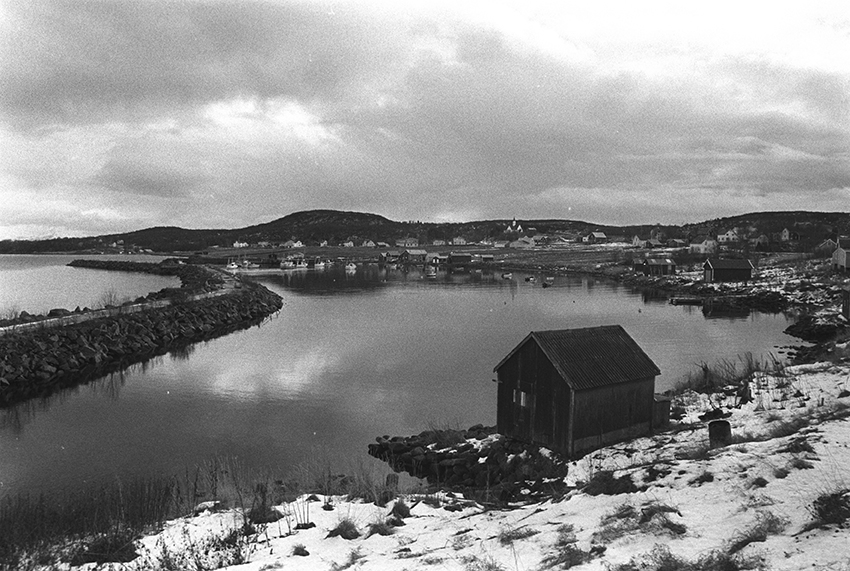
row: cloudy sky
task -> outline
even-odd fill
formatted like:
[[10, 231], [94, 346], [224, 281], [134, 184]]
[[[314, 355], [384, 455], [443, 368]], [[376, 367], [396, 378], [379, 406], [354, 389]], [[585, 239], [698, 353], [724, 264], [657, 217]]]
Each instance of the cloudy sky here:
[[302, 209], [327, 208], [373, 212], [398, 220], [459, 221], [492, 218], [569, 218], [604, 223], [682, 223], [752, 211], [797, 209], [850, 211], [850, 14], [847, 2], [548, 2], [520, 1], [340, 2], [267, 0], [218, 1], [0, 0], [0, 238], [98, 234], [163, 225], [230, 228], [265, 222]]

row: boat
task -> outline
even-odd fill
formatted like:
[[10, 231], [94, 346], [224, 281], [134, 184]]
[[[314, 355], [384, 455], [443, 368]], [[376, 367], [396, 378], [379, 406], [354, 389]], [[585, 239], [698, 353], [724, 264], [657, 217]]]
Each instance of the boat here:
[[302, 259], [297, 260], [295, 263], [295, 269], [308, 269], [308, 265], [307, 261], [302, 258]]
[[355, 263], [351, 262], [350, 262], [345, 265], [345, 270], [349, 271], [353, 271], [356, 270], [357, 266]]
[[548, 276], [546, 277], [545, 278], [545, 282], [552, 284], [555, 280], [556, 279], [552, 276]]
[[226, 266], [226, 270], [229, 271], [235, 271], [239, 269], [239, 265], [234, 261], [230, 260]]
[[280, 263], [280, 268], [283, 269], [295, 269], [296, 265], [294, 261], [291, 259], [286, 259]]
[[246, 259], [242, 261], [240, 269], [256, 269], [260, 268], [259, 264], [250, 261]]
[[326, 265], [325, 261], [320, 259], [316, 259], [314, 262], [314, 266], [312, 266], [316, 269], [323, 269]]
[[673, 305], [703, 305], [703, 298], [699, 297], [685, 296], [680, 296], [676, 297], [670, 297], [669, 303]]
[[437, 269], [432, 266], [430, 266], [426, 268], [425, 273], [425, 278], [431, 279], [435, 279], [437, 276]]
[[528, 282], [532, 283], [536, 282], [536, 278], [533, 276], [529, 276], [525, 278], [525, 281]]
[[504, 272], [506, 273], [502, 273], [501, 276], [504, 279], [512, 279], [513, 275], [511, 272]]

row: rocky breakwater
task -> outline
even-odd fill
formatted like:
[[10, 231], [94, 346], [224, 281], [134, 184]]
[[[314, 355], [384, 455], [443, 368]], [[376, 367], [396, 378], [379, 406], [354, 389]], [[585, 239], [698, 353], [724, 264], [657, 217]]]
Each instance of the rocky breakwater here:
[[404, 472], [450, 489], [490, 489], [506, 500], [522, 488], [535, 492], [561, 487], [567, 472], [567, 463], [550, 450], [536, 445], [509, 438], [496, 433], [494, 429], [476, 425], [465, 431], [451, 430], [432, 430], [408, 437], [377, 437], [376, 442], [368, 446], [369, 454], [388, 463], [397, 472]]
[[213, 338], [259, 323], [282, 307], [281, 297], [257, 284], [246, 284], [242, 288], [220, 296], [192, 301], [176, 301], [164, 307], [153, 307], [142, 312], [115, 315], [60, 327], [31, 329], [0, 337], [0, 406], [6, 405], [39, 396], [45, 396], [63, 387], [85, 382], [192, 343]]

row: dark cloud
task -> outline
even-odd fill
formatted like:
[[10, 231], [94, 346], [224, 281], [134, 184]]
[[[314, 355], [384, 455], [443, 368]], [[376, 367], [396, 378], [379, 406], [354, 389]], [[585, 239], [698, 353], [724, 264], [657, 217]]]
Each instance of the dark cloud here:
[[643, 210], [678, 219], [711, 218], [723, 200], [730, 199], [741, 208], [775, 208], [774, 202], [804, 204], [808, 194], [833, 205], [835, 189], [849, 188], [848, 72], [839, 66], [801, 65], [773, 49], [736, 49], [643, 39], [581, 37], [554, 22], [526, 22], [520, 9], [507, 15], [498, 8], [472, 17], [461, 9], [358, 3], [263, 1], [160, 2], [8, 1], [0, 28], [0, 138], [5, 128], [27, 146], [17, 152], [15, 165], [0, 171], [34, 196], [51, 187], [91, 195], [96, 189], [156, 204], [122, 208], [121, 201], [110, 202], [110, 221], [121, 215], [174, 221], [173, 200], [190, 207], [179, 223], [195, 227], [225, 222], [235, 226], [305, 208], [368, 210], [403, 220], [466, 214], [481, 217], [576, 215], [593, 220], [643, 221]]
[[0, 89], [0, 105], [11, 118], [47, 121], [91, 121], [140, 115], [154, 111], [171, 112], [176, 108], [242, 95], [265, 97], [330, 98], [363, 77], [364, 67], [375, 61], [389, 61], [392, 56], [375, 25], [355, 13], [320, 3], [275, 4], [266, 2], [130, 2], [110, 0], [91, 2], [69, 1], [11, 3], [2, 46], [3, 85]]

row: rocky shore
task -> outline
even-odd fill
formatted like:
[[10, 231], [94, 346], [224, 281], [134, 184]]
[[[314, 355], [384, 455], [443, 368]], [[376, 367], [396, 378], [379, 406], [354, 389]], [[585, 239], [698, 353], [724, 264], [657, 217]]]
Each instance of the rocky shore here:
[[0, 407], [35, 397], [45, 396], [63, 387], [79, 384], [198, 341], [208, 340], [261, 322], [282, 307], [281, 297], [261, 286], [247, 283], [222, 295], [196, 300], [185, 300], [190, 293], [209, 286], [218, 277], [202, 267], [187, 267], [179, 274], [188, 288], [170, 288], [151, 295], [149, 299], [168, 297], [172, 302], [164, 307], [152, 305], [142, 311], [117, 314], [59, 327], [43, 327], [13, 332], [0, 337]]
[[563, 478], [567, 472], [567, 464], [549, 450], [536, 445], [512, 439], [496, 433], [495, 428], [477, 425], [465, 430], [432, 430], [408, 437], [378, 437], [375, 443], [367, 445], [369, 454], [388, 463], [397, 472], [405, 472], [417, 478], [425, 478], [430, 483], [459, 491], [486, 490], [505, 502], [515, 496], [521, 485], [528, 493], [553, 492], [551, 479]]

